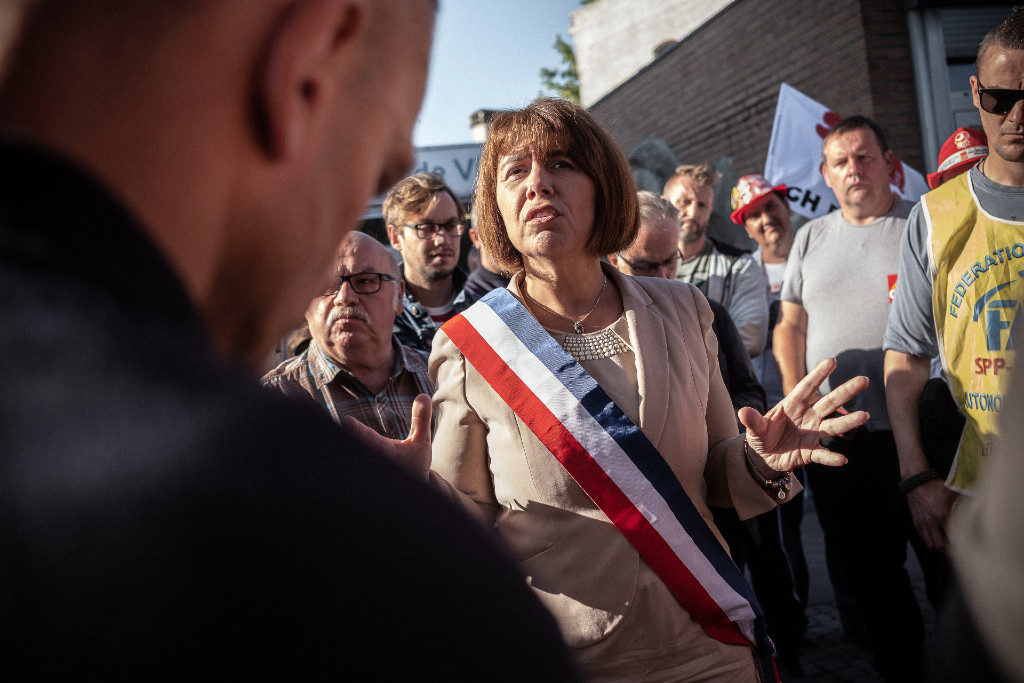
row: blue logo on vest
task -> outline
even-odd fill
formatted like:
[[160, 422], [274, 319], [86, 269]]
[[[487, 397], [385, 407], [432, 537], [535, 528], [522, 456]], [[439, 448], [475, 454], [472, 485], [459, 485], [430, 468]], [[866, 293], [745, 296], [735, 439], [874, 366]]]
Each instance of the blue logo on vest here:
[[[1003, 331], [1012, 327], [1018, 318], [1015, 314], [1020, 303], [1015, 299], [999, 299], [995, 298], [1000, 291], [1014, 283], [1012, 280], [1000, 284], [986, 292], [975, 304], [973, 314], [973, 321], [978, 322], [980, 316], [984, 312], [987, 347], [988, 351], [1003, 351]], [[1017, 331], [1013, 328], [1007, 338], [1005, 350], [1013, 350], [1013, 335]], [[1024, 277], [1024, 271], [1019, 271], [1020, 276]], [[1004, 311], [1009, 319], [1004, 319]]]

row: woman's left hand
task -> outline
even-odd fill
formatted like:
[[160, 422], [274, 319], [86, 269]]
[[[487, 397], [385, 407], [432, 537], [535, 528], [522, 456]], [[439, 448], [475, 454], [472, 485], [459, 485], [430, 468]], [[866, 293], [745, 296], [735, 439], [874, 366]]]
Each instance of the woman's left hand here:
[[867, 387], [869, 378], [862, 376], [854, 377], [822, 397], [817, 393], [821, 384], [836, 367], [836, 359], [826, 359], [817, 365], [786, 397], [763, 416], [749, 406], [738, 410], [738, 418], [746, 427], [746, 439], [751, 448], [764, 458], [767, 466], [778, 472], [784, 472], [813, 462], [825, 465], [836, 466], [846, 464], [845, 456], [820, 446], [820, 439], [839, 435], [863, 425], [869, 417], [865, 411], [859, 411], [836, 417], [828, 418], [848, 400]]

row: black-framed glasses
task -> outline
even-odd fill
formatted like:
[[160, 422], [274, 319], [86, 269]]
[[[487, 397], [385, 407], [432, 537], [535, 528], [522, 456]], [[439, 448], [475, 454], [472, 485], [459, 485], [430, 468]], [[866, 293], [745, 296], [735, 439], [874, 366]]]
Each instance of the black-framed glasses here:
[[349, 275], [339, 275], [337, 285], [333, 288], [328, 290], [328, 294], [335, 294], [341, 289], [345, 282], [348, 282], [351, 288], [358, 294], [372, 294], [380, 291], [383, 281], [395, 281], [396, 278], [388, 274], [372, 272], [362, 272]]
[[671, 257], [661, 262], [641, 261], [632, 262], [619, 254], [617, 257], [630, 266], [634, 273], [638, 275], [644, 276], [656, 273], [664, 268], [669, 266], [673, 268], [677, 267], [679, 261], [682, 257], [681, 252], [677, 249], [675, 254]]
[[426, 239], [431, 238], [440, 233], [447, 237], [453, 237], [462, 236], [468, 228], [468, 220], [457, 220], [443, 223], [425, 222], [414, 224], [402, 224], [402, 227], [413, 228], [420, 239]]
[[978, 80], [978, 86], [979, 102], [982, 109], [989, 113], [1002, 116], [1007, 115], [1018, 101], [1024, 100], [1024, 90], [992, 88], [985, 88]]

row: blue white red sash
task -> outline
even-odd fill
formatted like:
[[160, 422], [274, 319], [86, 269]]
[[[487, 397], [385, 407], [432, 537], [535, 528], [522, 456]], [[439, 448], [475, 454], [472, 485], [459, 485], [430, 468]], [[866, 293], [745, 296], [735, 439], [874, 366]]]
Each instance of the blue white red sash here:
[[772, 657], [774, 649], [766, 631], [764, 618], [748, 582], [717, 539], [658, 450], [587, 372], [545, 331], [525, 307], [505, 289], [496, 289], [441, 327], [466, 358], [559, 461], [578, 484], [630, 542], [708, 635], [722, 642], [753, 646], [763, 680], [777, 680]]

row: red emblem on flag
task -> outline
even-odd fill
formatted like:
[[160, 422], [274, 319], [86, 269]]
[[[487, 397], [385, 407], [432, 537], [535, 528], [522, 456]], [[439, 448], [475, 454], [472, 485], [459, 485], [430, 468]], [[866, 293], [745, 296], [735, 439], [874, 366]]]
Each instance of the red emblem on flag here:
[[823, 123], [826, 125], [816, 124], [816, 131], [817, 133], [823, 140], [831, 130], [841, 119], [839, 115], [831, 111], [827, 111], [823, 117]]
[[894, 298], [895, 290], [897, 279], [897, 274], [888, 274], [887, 277], [888, 286], [889, 302], [893, 304]]
[[[892, 170], [890, 174], [890, 180], [891, 184], [897, 187], [901, 193], [905, 191], [906, 177], [902, 167], [902, 163], [898, 157], [893, 156], [893, 163]], [[895, 276], [890, 277], [895, 278]]]

